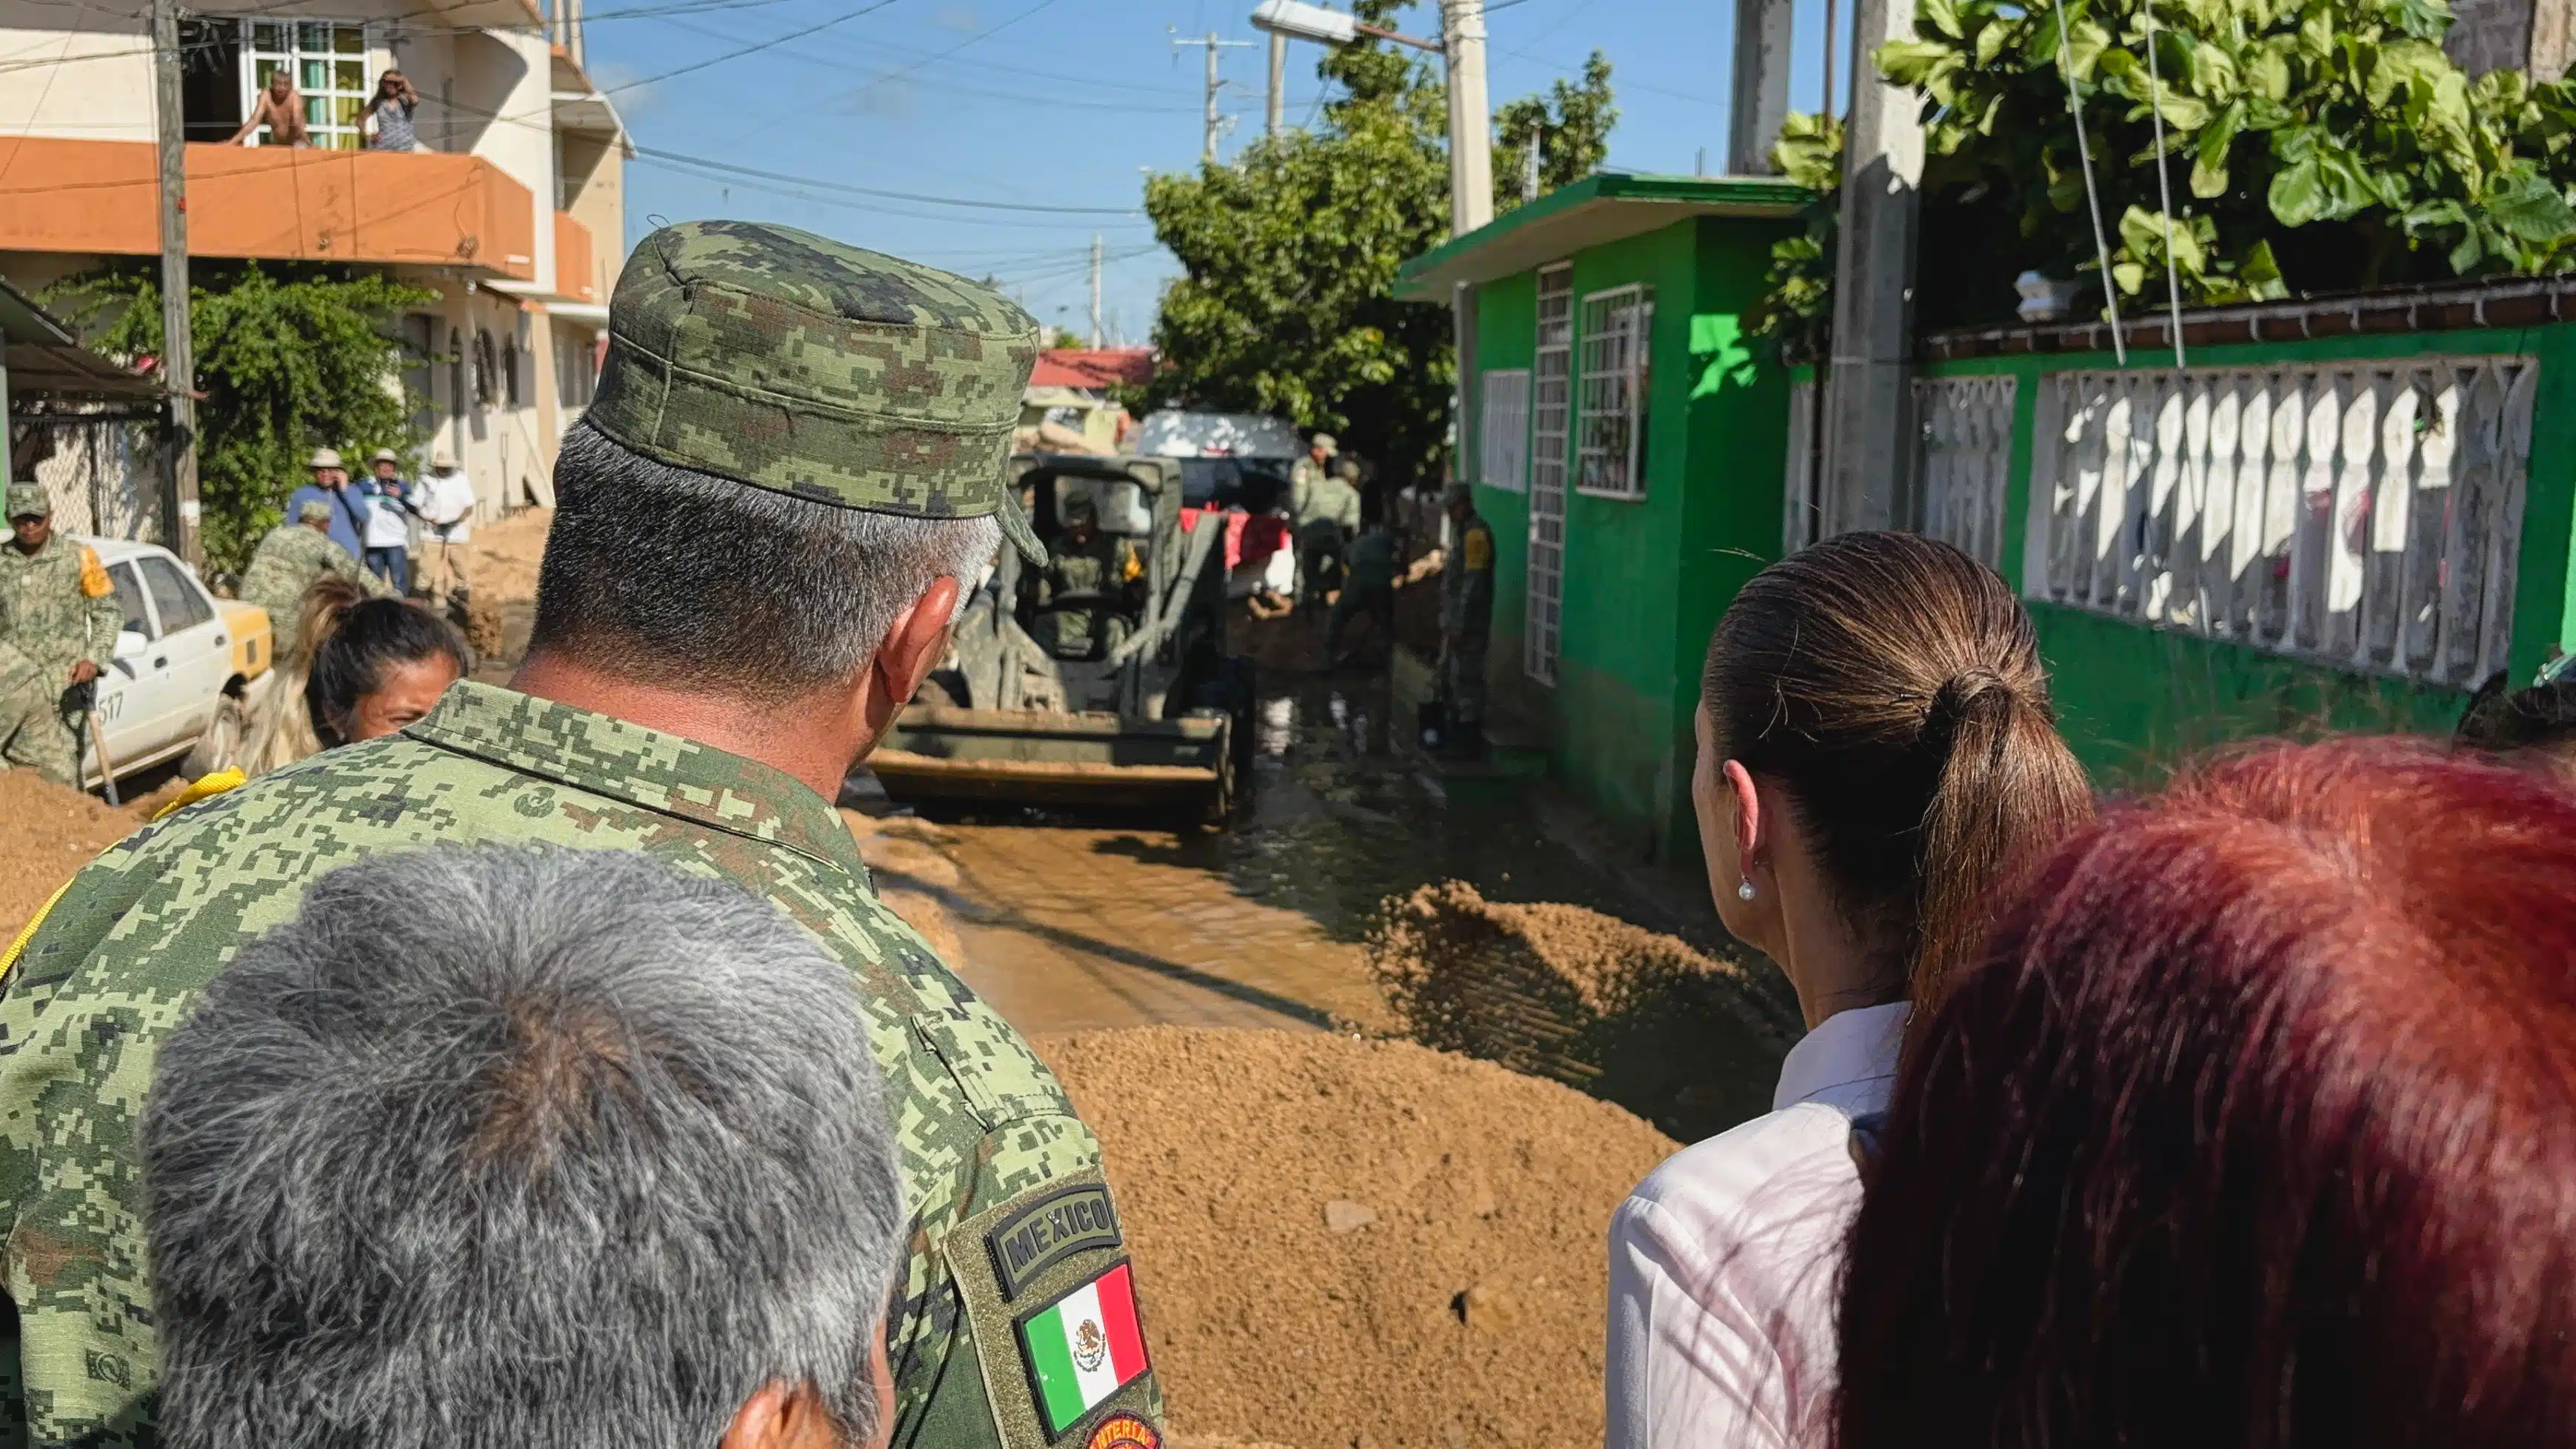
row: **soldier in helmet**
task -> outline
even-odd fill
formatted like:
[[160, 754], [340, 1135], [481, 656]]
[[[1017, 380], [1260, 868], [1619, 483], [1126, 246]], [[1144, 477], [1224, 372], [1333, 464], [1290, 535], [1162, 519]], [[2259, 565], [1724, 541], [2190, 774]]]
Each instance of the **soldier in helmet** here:
[[1122, 607], [1126, 587], [1142, 573], [1141, 563], [1127, 539], [1109, 536], [1099, 528], [1097, 507], [1091, 496], [1076, 494], [1066, 497], [1061, 512], [1062, 532], [1049, 544], [1047, 564], [1040, 578], [1039, 603], [1043, 608], [1071, 601], [1068, 606], [1050, 607], [1040, 616], [1050, 637], [1042, 640], [1057, 657], [1096, 657], [1116, 647], [1128, 634]]
[[295, 521], [277, 526], [262, 539], [242, 577], [239, 594], [243, 601], [259, 605], [270, 617], [274, 658], [282, 662], [294, 658], [298, 645], [303, 596], [313, 583], [326, 576], [343, 577], [375, 597], [395, 597], [392, 588], [332, 538], [333, 504], [309, 498], [298, 507]]
[[777, 906], [848, 971], [884, 1075], [911, 1222], [888, 1329], [897, 1445], [1061, 1449], [1109, 1440], [1160, 1444], [1161, 1399], [1141, 1336], [1121, 1225], [1092, 1133], [1029, 1046], [878, 899], [834, 797], [943, 655], [957, 610], [1009, 543], [1035, 566], [1046, 556], [1004, 488], [1010, 436], [1041, 339], [1036, 321], [1000, 295], [966, 279], [782, 227], [710, 220], [665, 228], [644, 239], [612, 298], [607, 359], [592, 406], [562, 442], [530, 653], [507, 687], [463, 680], [403, 732], [334, 750], [172, 816], [87, 867], [26, 939], [0, 1007], [0, 1201], [11, 1205], [17, 1244], [46, 1243], [39, 1268], [11, 1259], [17, 1345], [4, 1413], [31, 1443], [126, 1442], [147, 1422], [157, 1372], [133, 1131], [154, 1049], [243, 944], [293, 915], [318, 877], [379, 852], [476, 841], [645, 852], [683, 874], [730, 880]]
[[0, 752], [11, 764], [32, 766], [54, 783], [77, 787], [78, 775], [76, 723], [86, 706], [85, 690], [111, 662], [122, 615], [109, 575], [91, 548], [55, 534], [49, 493], [34, 482], [17, 482], [5, 490], [12, 538], [0, 551], [0, 641], [12, 646], [50, 704], [39, 721], [21, 722], [0, 745]]

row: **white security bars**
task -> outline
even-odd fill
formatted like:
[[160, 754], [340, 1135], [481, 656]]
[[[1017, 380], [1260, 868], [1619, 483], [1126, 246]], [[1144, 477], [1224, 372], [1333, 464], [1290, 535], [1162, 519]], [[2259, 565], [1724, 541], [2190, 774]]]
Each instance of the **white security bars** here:
[[1922, 486], [1925, 534], [1949, 542], [1990, 567], [2000, 569], [2018, 379], [2007, 374], [1924, 379], [1913, 384], [1919, 443], [1918, 475]]
[[2245, 369], [2066, 373], [2045, 379], [2037, 427], [2024, 586], [2032, 597], [2344, 666], [2454, 687], [2472, 687], [2505, 665], [2525, 494], [2537, 364], [2529, 356], [2462, 356]]
[[1641, 500], [1645, 493], [1644, 452], [1650, 379], [1649, 352], [1654, 304], [1650, 289], [1634, 284], [1588, 295], [1583, 300], [1579, 447], [1577, 485], [1579, 493]]
[[1526, 491], [1531, 374], [1528, 369], [1490, 370], [1483, 373], [1478, 420], [1478, 461], [1481, 482], [1488, 487], [1515, 492]]
[[1556, 684], [1559, 647], [1571, 389], [1571, 267], [1561, 264], [1540, 271], [1537, 284], [1535, 349], [1533, 359], [1531, 449], [1524, 670], [1528, 678], [1547, 687]]

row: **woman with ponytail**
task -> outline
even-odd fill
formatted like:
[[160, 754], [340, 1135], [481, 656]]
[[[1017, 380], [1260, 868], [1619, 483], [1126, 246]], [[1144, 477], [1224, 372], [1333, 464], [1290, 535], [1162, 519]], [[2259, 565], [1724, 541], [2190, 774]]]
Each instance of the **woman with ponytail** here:
[[1826, 1443], [1833, 1401], [1835, 1247], [1860, 1200], [1853, 1127], [1884, 1111], [1910, 1022], [1936, 1005], [1983, 933], [1988, 886], [2092, 818], [2086, 777], [2056, 731], [2031, 621], [2003, 579], [1951, 546], [1898, 532], [1830, 538], [1764, 570], [1737, 595], [1710, 642], [1695, 725], [1698, 749], [1692, 792], [1712, 894], [1728, 930], [1780, 966], [1797, 993], [1810, 1034], [1785, 1059], [1772, 1113], [1680, 1152], [1639, 1185], [1612, 1221], [1606, 1401], [1609, 1449]]

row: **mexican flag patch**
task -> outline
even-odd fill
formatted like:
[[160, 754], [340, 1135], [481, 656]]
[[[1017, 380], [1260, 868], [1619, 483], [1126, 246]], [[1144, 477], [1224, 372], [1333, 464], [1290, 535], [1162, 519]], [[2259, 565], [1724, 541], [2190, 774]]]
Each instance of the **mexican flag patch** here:
[[1063, 1434], [1086, 1413], [1147, 1371], [1148, 1361], [1138, 1321], [1129, 1265], [1122, 1262], [1019, 1322], [1019, 1334], [1038, 1402], [1047, 1420], [1050, 1439]]

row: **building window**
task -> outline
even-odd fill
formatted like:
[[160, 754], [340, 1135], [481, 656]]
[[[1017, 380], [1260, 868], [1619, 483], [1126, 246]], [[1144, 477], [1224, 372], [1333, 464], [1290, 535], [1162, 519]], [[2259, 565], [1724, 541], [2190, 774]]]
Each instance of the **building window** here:
[[1478, 458], [1482, 482], [1487, 486], [1513, 492], [1523, 492], [1527, 486], [1527, 453], [1531, 375], [1528, 369], [1490, 370], [1483, 373], [1479, 413]]
[[499, 399], [498, 357], [493, 337], [488, 329], [478, 329], [475, 335], [473, 360], [475, 401], [479, 407], [492, 407]]
[[2032, 598], [2282, 654], [2454, 688], [2472, 688], [2506, 665], [2529, 465], [2538, 367], [2528, 354], [2165, 372], [2076, 372], [2046, 376], [2038, 403], [2023, 584]]
[[1583, 299], [1577, 487], [1581, 493], [1640, 500], [1645, 496], [1645, 440], [1650, 382], [1649, 356], [1654, 304], [1650, 288], [1634, 285], [1589, 294]]
[[466, 348], [460, 332], [452, 326], [449, 331], [446, 358], [449, 376], [448, 403], [451, 414], [460, 419], [465, 415], [468, 395], [468, 364]]
[[1551, 687], [1556, 683], [1559, 648], [1572, 374], [1572, 306], [1570, 266], [1560, 264], [1540, 270], [1537, 281], [1535, 346], [1532, 372], [1524, 672], [1533, 682]]
[[501, 347], [500, 364], [506, 405], [514, 409], [522, 406], [522, 389], [520, 375], [520, 352], [514, 338], [504, 342]]
[[[299, 19], [242, 21], [248, 42], [241, 51], [240, 115], [248, 116], [272, 73], [285, 70], [303, 97], [313, 145], [318, 148], [362, 150], [361, 113], [369, 94], [367, 26], [359, 22]], [[251, 138], [256, 143], [266, 142], [265, 126]]]

